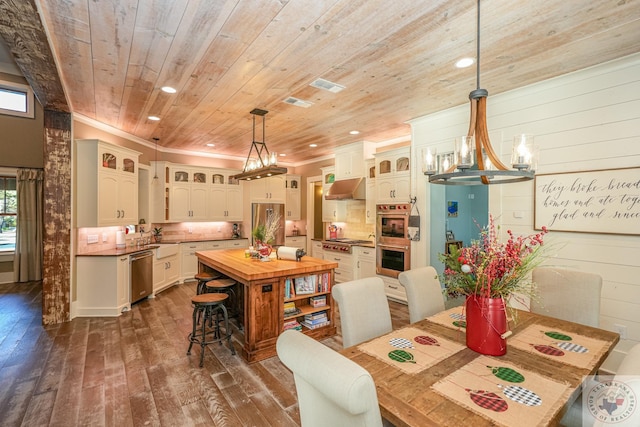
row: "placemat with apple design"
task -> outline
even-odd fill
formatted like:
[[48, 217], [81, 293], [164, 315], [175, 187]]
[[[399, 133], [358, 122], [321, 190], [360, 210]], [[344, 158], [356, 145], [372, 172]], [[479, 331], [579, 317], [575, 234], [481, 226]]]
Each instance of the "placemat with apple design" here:
[[431, 316], [427, 317], [427, 320], [448, 327], [458, 330], [464, 331], [466, 327], [466, 319], [464, 306], [457, 306], [459, 307], [454, 307]]
[[435, 391], [474, 412], [500, 425], [509, 426], [532, 426], [547, 425], [566, 400], [571, 389], [566, 385], [501, 360], [486, 356], [480, 356], [432, 386]]
[[555, 360], [581, 368], [585, 368], [591, 365], [596, 360], [606, 351], [607, 343], [600, 340], [538, 324], [533, 324], [508, 339], [508, 345], [546, 358]]
[[360, 350], [396, 367], [406, 373], [415, 374], [466, 348], [465, 346], [413, 327], [406, 327], [395, 331], [358, 346]]

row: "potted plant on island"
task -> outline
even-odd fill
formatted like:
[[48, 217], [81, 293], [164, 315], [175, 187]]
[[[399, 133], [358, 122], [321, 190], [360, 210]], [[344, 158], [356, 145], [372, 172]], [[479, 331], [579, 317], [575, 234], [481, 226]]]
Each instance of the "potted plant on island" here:
[[529, 278], [530, 272], [543, 261], [543, 236], [548, 232], [545, 226], [539, 233], [524, 237], [515, 237], [511, 230], [507, 230], [509, 238], [505, 243], [498, 242], [498, 230], [490, 214], [488, 226], [481, 231], [479, 240], [472, 241], [470, 246], [459, 248], [452, 246], [449, 254], [440, 254], [439, 258], [445, 265], [445, 270], [440, 279], [444, 285], [444, 291], [449, 297], [466, 296], [465, 306], [466, 318], [466, 341], [469, 348], [482, 354], [495, 355], [502, 355], [506, 353], [506, 338], [509, 334], [507, 322], [506, 304], [510, 297], [522, 303], [522, 296], [535, 297], [535, 285]]
[[272, 247], [271, 245], [275, 240], [275, 236], [277, 231], [280, 226], [280, 214], [276, 212], [273, 212], [268, 215], [264, 224], [259, 224], [253, 229], [252, 234], [255, 241], [256, 248], [263, 261], [267, 261], [272, 251]]
[[155, 227], [152, 231], [154, 238], [155, 242], [157, 243], [161, 243], [162, 239], [162, 227]]

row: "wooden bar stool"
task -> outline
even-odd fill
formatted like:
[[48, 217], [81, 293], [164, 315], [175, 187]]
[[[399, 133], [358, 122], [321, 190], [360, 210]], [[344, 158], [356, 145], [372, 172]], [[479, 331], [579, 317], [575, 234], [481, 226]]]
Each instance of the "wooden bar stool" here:
[[235, 280], [228, 278], [219, 278], [210, 280], [205, 283], [206, 291], [208, 293], [224, 293], [228, 295], [230, 299], [229, 305], [231, 313], [229, 316], [231, 318], [238, 318], [238, 312], [237, 305], [238, 303], [236, 293], [234, 289], [237, 283]]
[[196, 290], [196, 294], [198, 295], [206, 292], [206, 283], [210, 281], [221, 277], [219, 274], [215, 273], [203, 272], [199, 272], [194, 277], [198, 282]]
[[[224, 303], [227, 299], [228, 295], [224, 293], [205, 293], [192, 296], [191, 301], [194, 307], [192, 331], [188, 337], [190, 343], [187, 351], [187, 355], [191, 355], [191, 349], [194, 343], [201, 346], [200, 368], [203, 366], [204, 353], [206, 345], [218, 342], [222, 345], [222, 341], [226, 339], [232, 354], [235, 355], [235, 349], [231, 341], [232, 336], [228, 316], [227, 310]], [[221, 335], [219, 314], [222, 313], [224, 323], [225, 335]], [[197, 329], [200, 322], [200, 330]]]

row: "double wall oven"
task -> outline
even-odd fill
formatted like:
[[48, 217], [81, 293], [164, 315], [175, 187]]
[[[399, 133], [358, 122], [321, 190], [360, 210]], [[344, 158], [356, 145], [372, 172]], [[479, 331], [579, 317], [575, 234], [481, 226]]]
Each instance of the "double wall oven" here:
[[410, 269], [410, 262], [411, 242], [408, 237], [408, 229], [409, 217], [411, 204], [381, 204], [376, 207], [377, 214], [376, 219], [376, 273], [382, 275], [397, 278], [400, 272], [405, 271]]

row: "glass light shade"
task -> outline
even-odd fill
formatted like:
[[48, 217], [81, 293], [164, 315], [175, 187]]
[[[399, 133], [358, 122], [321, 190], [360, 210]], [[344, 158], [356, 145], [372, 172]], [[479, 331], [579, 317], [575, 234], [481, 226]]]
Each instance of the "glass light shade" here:
[[519, 170], [527, 170], [531, 168], [533, 164], [533, 156], [534, 150], [533, 145], [534, 135], [522, 134], [514, 137], [514, 140], [511, 159], [512, 167]]
[[277, 165], [277, 154], [276, 152], [272, 152], [271, 154], [270, 152], [270, 157], [269, 164], [274, 166]]
[[456, 138], [454, 147], [455, 161], [458, 169], [467, 169], [474, 165], [474, 154], [475, 148], [474, 137], [464, 136], [462, 137]]
[[454, 157], [452, 153], [449, 153], [438, 156], [439, 160], [438, 171], [439, 174], [445, 173], [452, 167], [453, 163]]
[[423, 174], [431, 175], [436, 173], [437, 169], [437, 149], [433, 148], [428, 148], [425, 150], [424, 148], [421, 155], [422, 159], [422, 168]]

